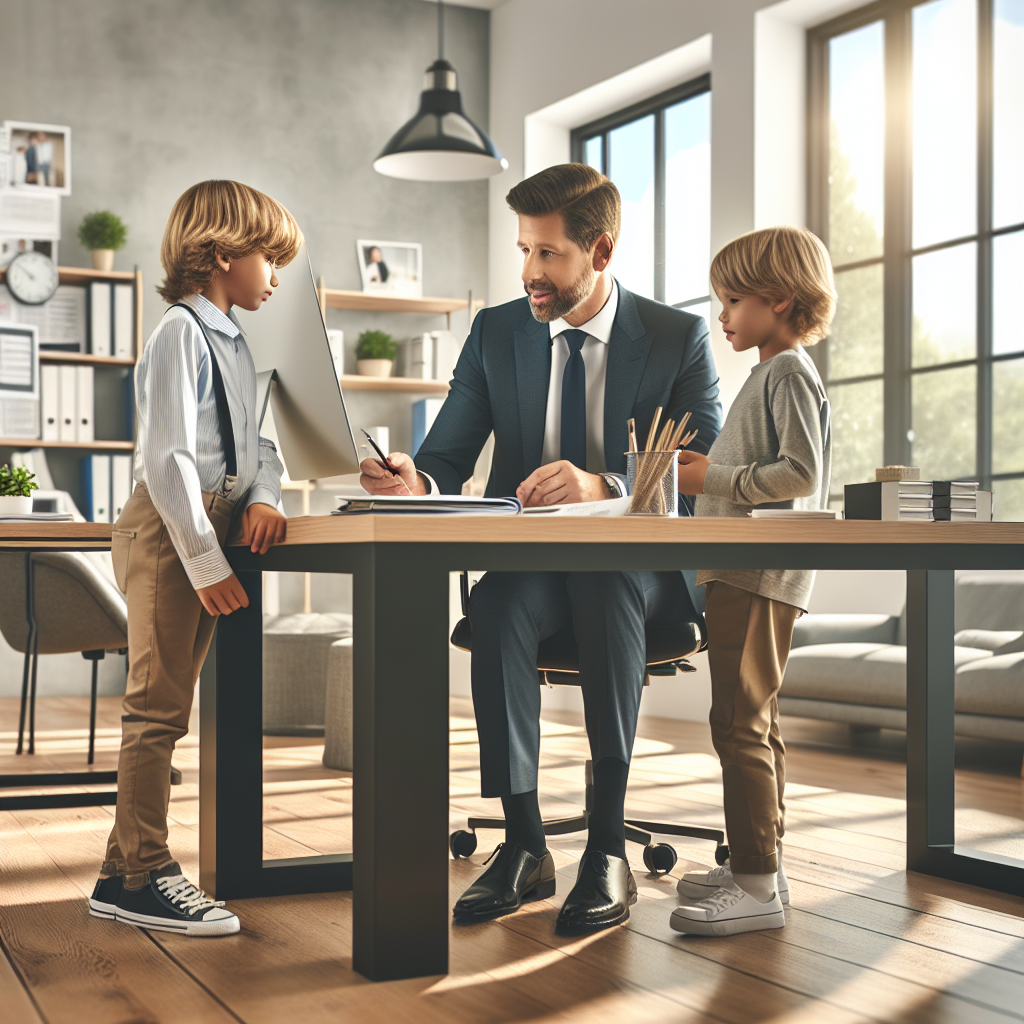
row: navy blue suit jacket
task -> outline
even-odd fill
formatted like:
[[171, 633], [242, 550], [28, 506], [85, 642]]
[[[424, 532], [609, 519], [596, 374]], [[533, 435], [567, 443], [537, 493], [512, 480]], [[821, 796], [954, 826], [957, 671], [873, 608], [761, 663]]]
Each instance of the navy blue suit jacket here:
[[[415, 458], [417, 469], [432, 476], [442, 493], [459, 494], [465, 481], [471, 476], [481, 450], [490, 434], [494, 433], [494, 452], [487, 496], [514, 496], [517, 486], [541, 465], [552, 351], [549, 324], [533, 319], [527, 296], [478, 313], [456, 367], [449, 394]], [[691, 449], [706, 453], [723, 426], [717, 376], [706, 322], [700, 317], [631, 293], [620, 284], [618, 305], [607, 352], [604, 418], [604, 445], [607, 472], [626, 474], [627, 418], [634, 418], [641, 445], [657, 408], [664, 407], [662, 422], [692, 412], [688, 429], [699, 428]], [[687, 583], [698, 609], [703, 607], [702, 594], [694, 593], [693, 574], [687, 572]], [[680, 514], [693, 514], [691, 497], [681, 503]]]

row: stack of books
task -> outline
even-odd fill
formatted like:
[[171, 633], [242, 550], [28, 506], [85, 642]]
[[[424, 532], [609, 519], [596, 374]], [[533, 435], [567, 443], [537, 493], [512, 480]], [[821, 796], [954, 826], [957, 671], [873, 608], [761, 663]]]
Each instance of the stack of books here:
[[977, 482], [951, 481], [926, 481], [901, 479], [845, 485], [845, 519], [991, 522], [991, 491], [979, 490]]

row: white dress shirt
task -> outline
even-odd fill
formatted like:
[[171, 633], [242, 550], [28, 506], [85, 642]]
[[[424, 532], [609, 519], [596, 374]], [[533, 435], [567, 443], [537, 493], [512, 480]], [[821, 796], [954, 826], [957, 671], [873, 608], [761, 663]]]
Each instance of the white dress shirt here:
[[258, 436], [255, 367], [238, 322], [199, 294], [181, 300], [199, 316], [215, 352], [223, 378], [236, 449], [237, 475], [233, 482], [226, 478], [226, 461], [212, 381], [210, 350], [199, 326], [187, 311], [174, 307], [167, 312], [145, 346], [135, 372], [138, 432], [134, 468], [134, 480], [145, 484], [193, 586], [198, 589], [225, 580], [232, 572], [203, 506], [202, 492], [219, 492], [243, 508], [258, 502], [278, 507], [282, 467], [272, 442]]
[[[612, 277], [612, 290], [606, 303], [593, 318], [577, 328], [587, 333], [581, 352], [584, 360], [586, 383], [587, 457], [586, 471], [593, 474], [603, 474], [606, 470], [604, 447], [604, 403], [608, 345], [618, 306], [618, 285]], [[561, 404], [563, 370], [569, 358], [569, 347], [563, 332], [573, 329], [564, 319], [559, 318], [549, 323], [552, 352], [543, 447], [542, 464], [546, 465], [560, 460]]]

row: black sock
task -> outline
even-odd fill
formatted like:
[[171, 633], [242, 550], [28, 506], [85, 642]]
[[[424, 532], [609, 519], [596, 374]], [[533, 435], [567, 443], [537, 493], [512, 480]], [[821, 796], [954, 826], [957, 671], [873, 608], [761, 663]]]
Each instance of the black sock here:
[[593, 804], [589, 820], [588, 851], [599, 850], [609, 855], [625, 859], [624, 803], [629, 769], [628, 764], [615, 757], [605, 757], [596, 763], [593, 770], [594, 778]]
[[537, 789], [529, 792], [501, 797], [506, 824], [505, 831], [505, 841], [520, 847], [536, 857], [542, 856], [547, 849], [539, 807]]

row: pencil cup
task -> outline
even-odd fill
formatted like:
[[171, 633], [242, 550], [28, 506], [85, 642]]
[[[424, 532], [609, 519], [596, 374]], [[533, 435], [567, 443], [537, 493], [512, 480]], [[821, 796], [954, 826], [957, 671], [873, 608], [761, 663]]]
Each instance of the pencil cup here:
[[677, 451], [664, 451], [627, 452], [627, 490], [632, 498], [627, 514], [634, 515], [673, 517], [678, 516], [678, 470]]

